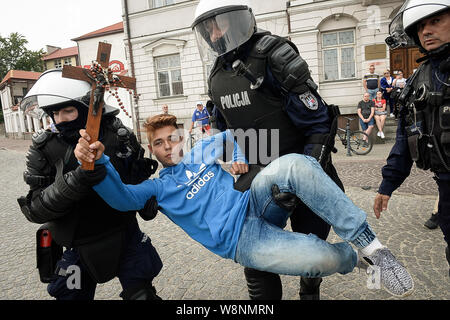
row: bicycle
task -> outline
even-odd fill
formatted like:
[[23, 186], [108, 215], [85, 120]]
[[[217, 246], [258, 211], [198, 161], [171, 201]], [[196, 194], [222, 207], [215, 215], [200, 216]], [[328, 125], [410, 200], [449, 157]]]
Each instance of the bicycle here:
[[337, 135], [344, 146], [347, 150], [347, 156], [352, 156], [351, 151], [352, 152], [358, 155], [366, 155], [371, 151], [373, 146], [373, 142], [371, 138], [365, 132], [358, 130], [354, 131], [350, 130], [350, 122], [356, 119], [352, 118], [344, 117], [347, 119], [346, 128], [338, 128]]

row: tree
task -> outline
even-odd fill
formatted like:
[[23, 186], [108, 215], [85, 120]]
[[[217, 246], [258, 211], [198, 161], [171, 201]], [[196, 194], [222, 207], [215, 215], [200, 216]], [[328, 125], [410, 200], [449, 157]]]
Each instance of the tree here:
[[12, 33], [6, 38], [0, 36], [0, 81], [4, 78], [8, 71], [13, 69], [29, 71], [42, 72], [44, 71], [44, 67], [42, 57], [45, 52], [41, 49], [37, 51], [28, 50], [25, 46], [28, 42], [25, 37], [18, 33]]

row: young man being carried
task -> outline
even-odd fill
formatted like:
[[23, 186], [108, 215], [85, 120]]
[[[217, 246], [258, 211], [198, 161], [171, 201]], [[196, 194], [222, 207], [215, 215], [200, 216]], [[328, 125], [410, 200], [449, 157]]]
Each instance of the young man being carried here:
[[[413, 281], [407, 270], [401, 265], [388, 249], [381, 244], [366, 221], [366, 214], [353, 203], [321, 169], [320, 164], [312, 157], [296, 154], [290, 154], [280, 157], [262, 170], [253, 181], [250, 190], [242, 192], [233, 189], [234, 179], [217, 161], [223, 154], [224, 142], [234, 146], [231, 174], [241, 174], [247, 172], [248, 166], [232, 134], [229, 130], [202, 140], [187, 154], [182, 155], [183, 138], [178, 130], [175, 115], [157, 115], [147, 119], [146, 126], [150, 150], [163, 165], [158, 179], [151, 179], [137, 185], [123, 184], [107, 156], [103, 154], [103, 146], [99, 141], [89, 144], [90, 137], [81, 129], [82, 136], [75, 150], [77, 160], [96, 161], [96, 170], [101, 170], [103, 164], [106, 168], [106, 178], [93, 188], [109, 205], [121, 211], [141, 209], [151, 196], [155, 195], [162, 212], [195, 240], [214, 253], [222, 257], [231, 259], [244, 266], [275, 273], [311, 277], [321, 277], [337, 273], [345, 274], [352, 271], [361, 257], [360, 262], [380, 267], [381, 281], [387, 291], [396, 296], [405, 296], [413, 291]], [[334, 230], [345, 242], [331, 244], [315, 236], [283, 230], [291, 211], [279, 205], [279, 196], [286, 193], [294, 194], [312, 209], [319, 216], [333, 226]], [[354, 250], [348, 242], [353, 243], [359, 250]], [[97, 155], [92, 154], [91, 150], [97, 150]]]

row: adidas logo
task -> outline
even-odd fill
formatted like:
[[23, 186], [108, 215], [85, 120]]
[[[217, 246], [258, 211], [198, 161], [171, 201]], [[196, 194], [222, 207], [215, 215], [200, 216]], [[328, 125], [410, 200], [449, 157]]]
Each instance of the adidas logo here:
[[214, 177], [214, 173], [212, 171], [208, 171], [204, 176], [197, 179], [195, 183], [193, 183], [191, 190], [187, 193], [186, 198], [189, 200], [193, 198], [194, 198], [195, 194], [197, 194], [200, 190], [206, 183], [208, 181], [213, 177]]
[[187, 177], [189, 181], [184, 185], [188, 186], [192, 186], [190, 190], [186, 195], [186, 197], [188, 200], [192, 199], [209, 180], [213, 177], [214, 177], [214, 173], [212, 171], [208, 171], [207, 173], [202, 176], [201, 175], [205, 171], [206, 167], [206, 165], [202, 163], [197, 173], [194, 173], [188, 170], [185, 171]]

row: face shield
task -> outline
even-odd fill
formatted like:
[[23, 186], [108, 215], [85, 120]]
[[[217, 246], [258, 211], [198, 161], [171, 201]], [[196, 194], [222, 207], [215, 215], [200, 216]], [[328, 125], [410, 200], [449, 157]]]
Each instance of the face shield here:
[[193, 30], [196, 36], [197, 42], [202, 59], [205, 63], [217, 57], [223, 55], [237, 48], [249, 40], [257, 28], [254, 17], [250, 9], [245, 6], [233, 6], [223, 8], [209, 12], [197, 18], [193, 25]]
[[420, 21], [424, 19], [449, 9], [449, 0], [407, 0], [399, 10], [399, 12], [392, 21], [389, 26], [389, 32], [390, 36], [385, 39], [386, 42], [392, 50], [401, 46], [406, 46], [408, 42], [413, 43], [423, 49], [417, 33], [417, 26]]
[[405, 9], [408, 4], [407, 0], [404, 5], [399, 9], [399, 13], [394, 17], [392, 21], [389, 25], [389, 36], [385, 40], [386, 44], [391, 48], [389, 49], [395, 49], [399, 47], [406, 46], [408, 42], [408, 37], [404, 31], [403, 22], [403, 13]]
[[51, 112], [75, 104], [80, 105], [89, 109], [89, 95], [91, 88], [90, 84], [84, 81], [66, 78], [62, 78], [62, 71], [57, 69], [44, 72], [23, 99], [20, 104], [20, 108], [25, 114], [40, 120], [45, 112], [50, 116], [52, 116]]

